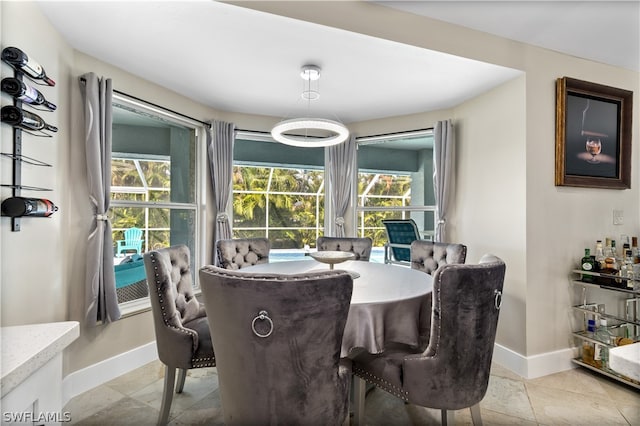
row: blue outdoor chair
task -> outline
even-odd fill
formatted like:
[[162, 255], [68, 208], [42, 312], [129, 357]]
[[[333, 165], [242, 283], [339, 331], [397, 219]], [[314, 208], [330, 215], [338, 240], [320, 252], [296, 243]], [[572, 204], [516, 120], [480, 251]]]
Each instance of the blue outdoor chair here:
[[135, 226], [124, 231], [124, 240], [117, 240], [117, 248], [116, 253], [120, 254], [129, 250], [136, 250], [137, 255], [142, 253], [142, 241], [143, 243], [142, 235], [143, 231]]
[[411, 219], [389, 219], [381, 221], [385, 227], [388, 241], [385, 245], [385, 263], [407, 263], [411, 262], [411, 253], [410, 248], [413, 241], [421, 239], [419, 231], [415, 222]]

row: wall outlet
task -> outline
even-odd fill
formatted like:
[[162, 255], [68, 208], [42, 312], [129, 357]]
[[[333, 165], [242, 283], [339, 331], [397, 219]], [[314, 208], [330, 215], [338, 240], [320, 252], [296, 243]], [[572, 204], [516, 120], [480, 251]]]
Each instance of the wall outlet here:
[[616, 225], [623, 225], [623, 210], [613, 210], [613, 224]]

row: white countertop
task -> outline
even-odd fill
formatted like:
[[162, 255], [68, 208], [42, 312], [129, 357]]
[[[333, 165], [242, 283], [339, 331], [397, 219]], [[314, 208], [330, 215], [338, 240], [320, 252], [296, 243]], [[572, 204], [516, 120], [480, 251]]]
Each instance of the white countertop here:
[[0, 338], [1, 350], [0, 369], [1, 377], [0, 381], [1, 397], [6, 395], [33, 373], [58, 354], [79, 336], [79, 323], [75, 320], [74, 321], [60, 322], [4, 327], [0, 328]]

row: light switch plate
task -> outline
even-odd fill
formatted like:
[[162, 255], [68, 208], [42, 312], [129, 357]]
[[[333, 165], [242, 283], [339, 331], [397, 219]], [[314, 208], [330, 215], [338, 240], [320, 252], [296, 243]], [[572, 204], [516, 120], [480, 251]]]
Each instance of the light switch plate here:
[[623, 210], [613, 210], [613, 224], [616, 225], [623, 225]]

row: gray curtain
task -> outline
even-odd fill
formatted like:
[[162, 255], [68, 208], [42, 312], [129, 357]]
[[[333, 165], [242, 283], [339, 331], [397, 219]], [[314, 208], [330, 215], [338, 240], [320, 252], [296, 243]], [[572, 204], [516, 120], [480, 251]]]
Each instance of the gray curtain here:
[[235, 124], [219, 121], [213, 121], [207, 136], [207, 148], [217, 214], [215, 230], [215, 239], [213, 247], [214, 264], [218, 265], [218, 260], [215, 252], [216, 248], [216, 241], [223, 239], [228, 239], [232, 238], [232, 233], [229, 218], [226, 212], [231, 198], [232, 190], [233, 152], [235, 137]]
[[114, 254], [111, 225], [108, 216], [110, 200], [112, 129], [112, 79], [99, 78], [95, 73], [88, 73], [80, 77], [80, 85], [83, 102], [85, 125], [85, 142], [88, 188], [93, 211], [91, 228], [88, 237], [86, 268], [85, 311], [86, 321], [89, 326], [95, 326], [99, 322], [108, 323], [119, 319], [121, 315], [117, 299], [113, 258]]
[[346, 237], [344, 226], [345, 221], [344, 216], [350, 203], [355, 162], [356, 142], [353, 134], [344, 143], [328, 147], [329, 165], [329, 175], [332, 187], [332, 192], [331, 196], [333, 213], [335, 215], [334, 224], [334, 237]]
[[433, 178], [436, 208], [435, 216], [436, 222], [434, 241], [441, 242], [446, 242], [446, 224], [450, 197], [453, 190], [452, 185], [454, 162], [454, 151], [455, 143], [453, 126], [451, 120], [445, 120], [436, 122], [434, 133], [434, 174]]

